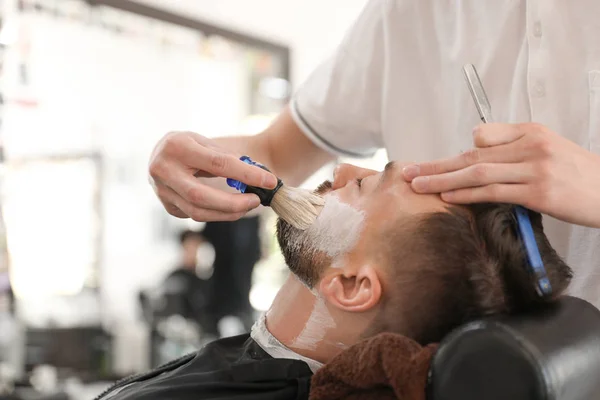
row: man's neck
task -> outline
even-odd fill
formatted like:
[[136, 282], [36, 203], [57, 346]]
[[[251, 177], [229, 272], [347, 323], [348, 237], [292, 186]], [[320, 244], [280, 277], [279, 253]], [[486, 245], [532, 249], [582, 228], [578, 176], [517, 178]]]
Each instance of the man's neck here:
[[271, 307], [266, 316], [266, 322], [268, 331], [284, 345], [298, 354], [323, 363], [327, 362], [354, 342], [353, 338], [344, 335], [342, 329], [337, 329], [335, 318], [331, 314], [324, 301], [320, 299], [294, 276], [290, 275], [278, 293]]

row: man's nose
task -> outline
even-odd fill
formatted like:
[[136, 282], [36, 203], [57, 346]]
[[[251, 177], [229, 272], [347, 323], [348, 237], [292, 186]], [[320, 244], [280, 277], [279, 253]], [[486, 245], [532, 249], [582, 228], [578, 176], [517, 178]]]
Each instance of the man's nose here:
[[336, 190], [345, 186], [349, 181], [358, 179], [362, 179], [368, 176], [373, 175], [378, 173], [377, 171], [369, 169], [359, 167], [349, 164], [344, 163], [337, 166], [334, 171], [333, 190]]

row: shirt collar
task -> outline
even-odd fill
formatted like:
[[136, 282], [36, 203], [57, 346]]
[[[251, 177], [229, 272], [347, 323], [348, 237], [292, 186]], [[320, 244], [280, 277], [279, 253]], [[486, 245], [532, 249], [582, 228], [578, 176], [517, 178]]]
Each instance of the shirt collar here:
[[317, 370], [321, 368], [324, 364], [315, 360], [303, 356], [293, 351], [284, 345], [268, 331], [266, 324], [266, 313], [263, 313], [253, 326], [251, 332], [252, 339], [269, 355], [274, 358], [294, 359], [304, 361], [309, 367], [314, 374]]

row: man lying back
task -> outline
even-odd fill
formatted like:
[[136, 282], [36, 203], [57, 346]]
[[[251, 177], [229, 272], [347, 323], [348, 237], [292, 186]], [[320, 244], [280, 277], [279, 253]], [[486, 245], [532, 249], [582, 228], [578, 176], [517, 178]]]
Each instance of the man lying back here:
[[255, 325], [251, 334], [218, 340], [203, 349], [145, 377], [121, 384], [106, 398], [123, 399], [214, 399], [218, 398], [269, 399], [307, 398], [310, 378], [315, 371], [345, 349], [363, 339], [384, 332], [394, 332], [411, 338], [422, 344], [438, 342], [453, 329], [469, 321], [500, 313], [514, 313], [533, 309], [553, 300], [565, 290], [572, 276], [571, 270], [553, 250], [543, 232], [540, 214], [531, 213], [533, 229], [554, 294], [554, 299], [542, 299], [536, 293], [534, 283], [528, 272], [524, 250], [517, 234], [515, 219], [510, 205], [486, 204], [464, 207], [449, 207], [436, 195], [417, 195], [401, 177], [402, 164], [390, 162], [382, 173], [346, 165], [339, 166], [333, 182], [324, 182], [318, 190], [327, 200], [316, 222], [307, 231], [299, 231], [282, 220], [278, 220], [278, 239], [287, 264], [292, 272], [280, 290], [270, 309]]

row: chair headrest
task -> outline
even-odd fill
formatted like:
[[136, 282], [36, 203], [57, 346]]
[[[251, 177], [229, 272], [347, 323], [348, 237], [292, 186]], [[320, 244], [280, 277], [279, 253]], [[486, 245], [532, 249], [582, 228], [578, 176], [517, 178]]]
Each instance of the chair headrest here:
[[555, 303], [533, 313], [515, 316], [496, 317], [467, 324], [452, 333], [442, 341], [432, 361], [428, 387], [428, 400], [494, 400], [498, 399], [525, 400], [587, 400], [600, 397], [600, 311], [586, 301], [573, 297], [565, 296]]

